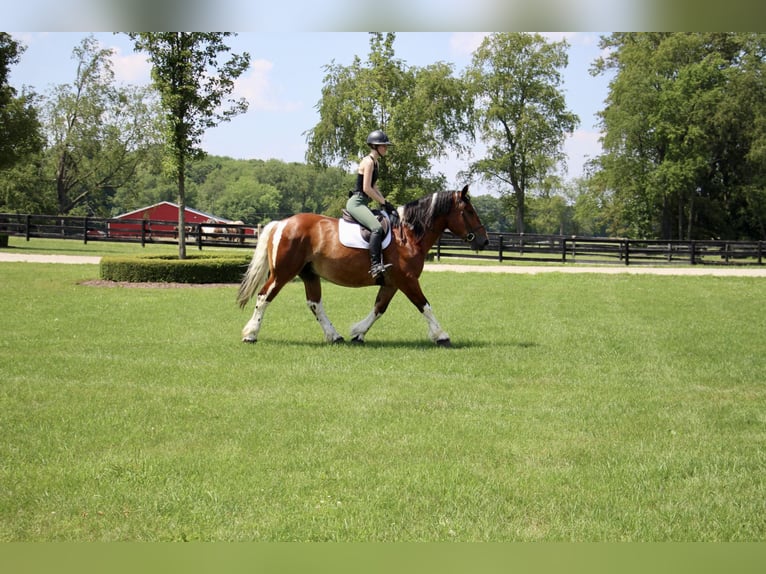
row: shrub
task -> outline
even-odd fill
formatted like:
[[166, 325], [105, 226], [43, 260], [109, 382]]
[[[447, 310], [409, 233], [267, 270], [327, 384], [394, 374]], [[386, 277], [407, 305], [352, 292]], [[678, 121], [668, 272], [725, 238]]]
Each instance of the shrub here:
[[182, 261], [173, 255], [129, 256], [114, 256], [102, 257], [100, 265], [100, 277], [105, 280], [135, 282], [219, 283], [240, 283], [251, 256], [250, 252], [239, 254], [217, 254], [191, 255]]

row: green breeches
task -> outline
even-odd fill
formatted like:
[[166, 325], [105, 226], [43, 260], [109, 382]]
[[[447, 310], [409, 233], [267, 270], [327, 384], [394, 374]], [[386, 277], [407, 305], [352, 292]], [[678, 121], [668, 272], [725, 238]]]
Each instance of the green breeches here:
[[383, 228], [375, 216], [369, 208], [370, 198], [364, 194], [354, 193], [348, 200], [346, 204], [346, 210], [362, 225], [373, 232]]

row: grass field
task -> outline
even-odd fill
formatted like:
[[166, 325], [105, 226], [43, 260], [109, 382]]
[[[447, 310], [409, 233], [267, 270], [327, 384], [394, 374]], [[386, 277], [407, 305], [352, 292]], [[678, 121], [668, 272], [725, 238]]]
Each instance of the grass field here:
[[[369, 334], [365, 347], [327, 346], [305, 303], [301, 284], [291, 283], [268, 309], [258, 344], [241, 345], [238, 333], [253, 309], [241, 312], [234, 303], [236, 287], [162, 289], [93, 287], [79, 284], [98, 275], [96, 266], [0, 263], [0, 311], [4, 325], [0, 346], [0, 541], [216, 540], [332, 541], [763, 541], [766, 537], [766, 319], [763, 312], [766, 280], [746, 278], [563, 275], [424, 274], [423, 287], [455, 348], [438, 349], [426, 339], [426, 324], [401, 294]], [[325, 285], [325, 307], [341, 334], [370, 311], [374, 290], [347, 290]]]

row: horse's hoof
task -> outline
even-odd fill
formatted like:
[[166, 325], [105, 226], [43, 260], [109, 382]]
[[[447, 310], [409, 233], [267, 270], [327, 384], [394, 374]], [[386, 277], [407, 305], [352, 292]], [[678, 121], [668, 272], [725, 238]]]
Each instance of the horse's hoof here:
[[364, 344], [364, 340], [360, 337], [356, 336], [352, 338], [350, 342], [355, 345], [362, 345]]
[[242, 340], [243, 343], [254, 344], [256, 343], [257, 339], [248, 337], [244, 337]]
[[341, 336], [332, 340], [331, 343], [333, 345], [341, 344], [345, 343], [345, 339]]
[[444, 339], [438, 340], [436, 342], [437, 346], [443, 347], [444, 348], [448, 348], [452, 347], [450, 339], [446, 338], [448, 339]]

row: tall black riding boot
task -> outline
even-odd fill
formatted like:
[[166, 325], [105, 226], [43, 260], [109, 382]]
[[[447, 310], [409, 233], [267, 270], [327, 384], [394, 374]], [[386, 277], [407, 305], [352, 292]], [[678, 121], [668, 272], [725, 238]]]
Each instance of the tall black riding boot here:
[[379, 279], [382, 275], [391, 264], [384, 265], [382, 259], [382, 252], [383, 230], [381, 229], [371, 233], [369, 244], [369, 248], [371, 260], [371, 266], [370, 273], [375, 280]]

